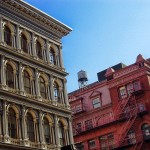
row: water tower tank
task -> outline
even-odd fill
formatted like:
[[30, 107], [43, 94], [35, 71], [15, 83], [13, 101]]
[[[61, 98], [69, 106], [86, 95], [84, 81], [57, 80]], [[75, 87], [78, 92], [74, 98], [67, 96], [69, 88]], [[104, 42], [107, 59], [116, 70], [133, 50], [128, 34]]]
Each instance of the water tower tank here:
[[78, 72], [78, 76], [79, 88], [82, 88], [86, 86], [87, 84], [87, 82], [88, 80], [86, 71], [85, 71], [82, 70]]

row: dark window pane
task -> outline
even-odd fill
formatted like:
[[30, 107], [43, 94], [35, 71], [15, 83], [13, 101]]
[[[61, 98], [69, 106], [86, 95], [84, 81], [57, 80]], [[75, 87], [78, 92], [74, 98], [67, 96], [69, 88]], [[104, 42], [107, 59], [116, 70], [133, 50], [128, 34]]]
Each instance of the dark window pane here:
[[35, 142], [35, 138], [34, 129], [34, 123], [32, 115], [29, 113], [27, 115], [27, 134], [30, 141]]
[[40, 92], [42, 97], [46, 99], [46, 88], [44, 79], [41, 77], [40, 78]]
[[5, 25], [4, 34], [4, 41], [5, 41], [7, 45], [12, 46], [11, 33], [10, 29], [6, 26]]
[[30, 77], [27, 71], [24, 71], [24, 91], [25, 89], [26, 93], [31, 94], [31, 88], [30, 81]]
[[36, 50], [38, 58], [43, 59], [42, 54], [42, 50], [41, 45], [38, 41], [36, 44]]
[[49, 123], [47, 119], [48, 118], [44, 118], [44, 131], [45, 141], [46, 143], [50, 143], [50, 130]]
[[12, 138], [17, 138], [17, 134], [16, 123], [16, 116], [15, 111], [11, 108], [9, 109], [8, 122], [8, 126], [9, 136]]
[[28, 52], [27, 45], [27, 40], [25, 36], [25, 35], [22, 34], [21, 39], [21, 48], [26, 54]]
[[6, 68], [6, 83], [8, 87], [13, 88], [14, 88], [14, 80], [13, 67], [12, 69], [11, 65], [8, 64]]

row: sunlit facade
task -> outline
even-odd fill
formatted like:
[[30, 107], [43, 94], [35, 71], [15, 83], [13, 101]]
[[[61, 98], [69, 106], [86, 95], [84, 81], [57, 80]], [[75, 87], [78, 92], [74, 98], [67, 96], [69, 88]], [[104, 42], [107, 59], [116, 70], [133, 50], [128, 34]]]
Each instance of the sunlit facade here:
[[85, 87], [69, 93], [69, 100], [73, 115], [73, 127], [74, 139], [77, 149], [78, 150], [150, 150], [150, 59], [145, 59], [140, 53], [136, 59], [135, 63], [127, 66], [121, 63], [102, 71], [98, 73], [98, 81], [94, 83], [90, 84]]
[[0, 66], [1, 64], [0, 73], [0, 150], [8, 149], [13, 150], [21, 149], [23, 150], [30, 149], [59, 150], [64, 146], [73, 144], [72, 128], [71, 123], [71, 112], [68, 101], [66, 87], [66, 73], [63, 65], [62, 54], [62, 47], [61, 38], [71, 32], [71, 29], [65, 25], [21, 0], [4, 0], [0, 2]]

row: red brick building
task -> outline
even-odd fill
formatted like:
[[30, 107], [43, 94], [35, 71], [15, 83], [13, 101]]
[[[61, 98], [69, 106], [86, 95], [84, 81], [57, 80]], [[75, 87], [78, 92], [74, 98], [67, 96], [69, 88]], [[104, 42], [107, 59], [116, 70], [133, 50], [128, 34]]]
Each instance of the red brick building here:
[[73, 92], [69, 93], [69, 99], [71, 107], [73, 114], [73, 121], [74, 139], [76, 146], [78, 150], [112, 150], [110, 149], [119, 150], [150, 150], [150, 113], [149, 115], [150, 109], [150, 59], [145, 60], [142, 55], [138, 55], [135, 63], [128, 66], [120, 63], [112, 67], [98, 73], [98, 81], [87, 86], [85, 88], [81, 88]]

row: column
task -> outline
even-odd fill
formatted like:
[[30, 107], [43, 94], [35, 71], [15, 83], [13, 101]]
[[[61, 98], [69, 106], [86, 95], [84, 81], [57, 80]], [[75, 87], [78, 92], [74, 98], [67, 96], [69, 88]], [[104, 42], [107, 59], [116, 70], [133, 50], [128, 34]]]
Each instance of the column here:
[[17, 29], [16, 40], [17, 49], [19, 49], [20, 51], [21, 47], [21, 32], [20, 27], [21, 26], [17, 25], [17, 27], [16, 31]]
[[23, 144], [26, 145], [28, 144], [27, 133], [26, 119], [25, 112], [26, 110], [25, 106], [22, 106], [22, 125], [21, 123], [22, 128], [22, 132]]
[[0, 142], [3, 136], [2, 131], [2, 121], [3, 123], [2, 119], [3, 111], [2, 113], [3, 110], [2, 101], [0, 101]]
[[49, 65], [50, 63], [50, 49], [51, 43], [50, 45], [48, 39], [46, 42], [46, 51], [47, 61]]
[[67, 107], [69, 110], [70, 106], [68, 100], [67, 90], [66, 85], [67, 81], [68, 80], [64, 79], [64, 100]]
[[4, 142], [8, 142], [8, 137], [9, 139], [8, 132], [8, 124], [7, 111], [7, 104], [5, 100], [3, 103], [3, 130], [4, 138]]
[[3, 41], [4, 43], [3, 34], [3, 19], [1, 15], [0, 17], [0, 34], [1, 32], [0, 37], [0, 45]]
[[59, 130], [57, 129], [59, 129], [58, 124], [58, 118], [56, 114], [54, 115], [55, 127], [55, 137], [56, 145], [59, 146], [60, 146], [59, 134]]
[[6, 85], [6, 81], [5, 68], [4, 61], [6, 60], [4, 60], [5, 58], [2, 54], [1, 56], [1, 81], [2, 87], [5, 87]]
[[50, 75], [50, 90], [52, 103], [54, 100], [54, 95], [53, 82], [53, 77], [54, 76]]
[[60, 65], [63, 69], [64, 67], [64, 65], [62, 57], [62, 46], [60, 46], [59, 49], [60, 57], [59, 55], [60, 61]]
[[23, 95], [24, 95], [24, 87], [23, 78], [23, 74], [22, 69], [23, 71], [22, 63], [19, 63], [19, 84], [20, 94]]
[[41, 144], [41, 148], [44, 148], [45, 147], [44, 136], [43, 126], [42, 115], [42, 111], [39, 111], [39, 136]]
[[74, 144], [73, 135], [72, 125], [72, 121], [71, 117], [67, 120], [69, 120], [69, 132], [70, 140], [70, 144]]
[[36, 48], [36, 43], [37, 37], [35, 37], [35, 33], [32, 33], [32, 46], [33, 58], [37, 59]]
[[35, 81], [36, 95], [39, 100], [41, 98], [39, 86], [39, 73], [37, 68], [35, 71]]

